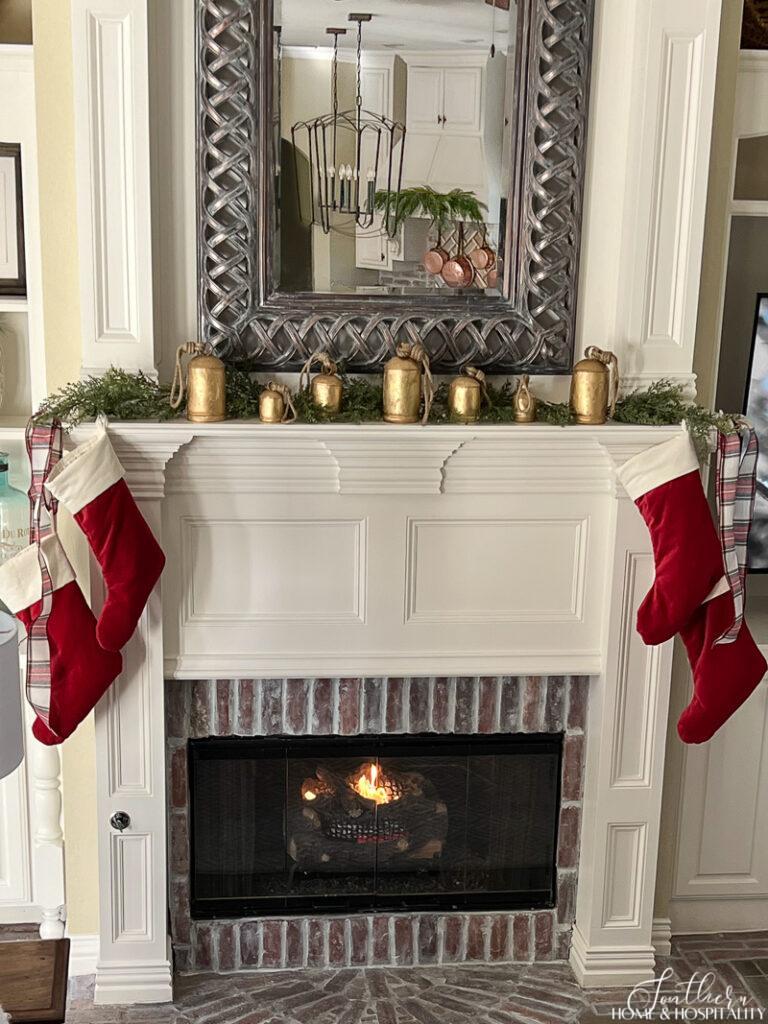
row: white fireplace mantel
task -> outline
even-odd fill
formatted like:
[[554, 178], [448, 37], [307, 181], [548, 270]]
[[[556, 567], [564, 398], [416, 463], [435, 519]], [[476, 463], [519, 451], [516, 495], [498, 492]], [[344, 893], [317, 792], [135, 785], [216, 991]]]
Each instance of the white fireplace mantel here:
[[[502, 675], [587, 674], [591, 676], [579, 882], [571, 962], [582, 985], [624, 985], [648, 978], [653, 964], [653, 910], [671, 657], [670, 647], [645, 648], [634, 630], [635, 610], [652, 580], [653, 564], [645, 525], [616, 480], [615, 468], [634, 453], [673, 436], [678, 428], [503, 426], [496, 427], [270, 426], [242, 422], [200, 426], [183, 422], [162, 425], [114, 423], [109, 430], [131, 487], [169, 556], [165, 573], [124, 655], [126, 669], [97, 710], [101, 925], [96, 997], [102, 1003], [169, 1000], [172, 982], [167, 933], [164, 679], [389, 675]], [[132, 825], [120, 834], [108, 820], [117, 809], [129, 812]], [[72, 437], [76, 443], [92, 428], [82, 427]]]

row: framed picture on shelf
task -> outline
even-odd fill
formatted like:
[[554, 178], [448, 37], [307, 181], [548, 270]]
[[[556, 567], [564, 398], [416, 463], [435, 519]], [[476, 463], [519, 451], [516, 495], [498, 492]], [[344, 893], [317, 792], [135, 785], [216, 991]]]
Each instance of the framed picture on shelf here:
[[23, 219], [21, 163], [21, 145], [0, 142], [0, 296], [26, 296], [26, 280]]
[[759, 450], [754, 517], [748, 544], [748, 567], [750, 572], [768, 572], [768, 293], [760, 293], [757, 297], [744, 408], [744, 412], [754, 426], [759, 442]]

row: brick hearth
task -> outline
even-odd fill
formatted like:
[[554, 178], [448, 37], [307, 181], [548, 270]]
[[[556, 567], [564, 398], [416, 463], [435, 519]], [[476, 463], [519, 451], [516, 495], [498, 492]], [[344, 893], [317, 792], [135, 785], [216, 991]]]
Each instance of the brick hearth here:
[[[560, 677], [300, 679], [168, 681], [166, 693], [170, 851], [170, 900], [175, 969], [180, 972], [361, 966], [401, 966], [474, 962], [528, 962], [567, 958], [574, 915], [582, 797], [588, 681], [586, 677]], [[231, 921], [192, 921], [190, 917], [188, 822], [187, 739], [211, 736], [409, 734], [465, 734], [564, 733], [563, 763], [557, 859], [557, 904], [552, 910], [486, 913], [378, 913], [343, 916], [269, 917]]]

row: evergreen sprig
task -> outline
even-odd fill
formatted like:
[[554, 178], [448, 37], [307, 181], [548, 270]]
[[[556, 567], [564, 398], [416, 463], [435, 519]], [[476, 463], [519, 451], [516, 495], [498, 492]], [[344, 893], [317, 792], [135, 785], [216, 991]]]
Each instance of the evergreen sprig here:
[[407, 218], [421, 215], [428, 218], [442, 232], [451, 221], [464, 221], [480, 224], [484, 221], [485, 205], [479, 201], [474, 192], [457, 188], [447, 192], [439, 192], [428, 186], [414, 186], [395, 193], [388, 190], [378, 190], [375, 195], [375, 210], [386, 213], [393, 219], [393, 234]]
[[112, 366], [102, 377], [90, 376], [66, 385], [45, 399], [33, 417], [36, 422], [45, 422], [57, 418], [69, 429], [86, 420], [95, 420], [101, 413], [114, 420], [140, 420], [165, 421], [173, 418], [178, 414], [169, 405], [170, 387], [161, 384], [141, 371], [133, 373]]

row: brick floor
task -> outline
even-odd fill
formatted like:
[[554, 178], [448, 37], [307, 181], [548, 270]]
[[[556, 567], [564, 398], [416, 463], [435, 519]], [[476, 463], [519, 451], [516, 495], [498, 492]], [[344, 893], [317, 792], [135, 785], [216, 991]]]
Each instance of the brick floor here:
[[[93, 1007], [91, 979], [72, 979], [67, 1024], [313, 1024], [604, 1024], [611, 1019], [611, 1008], [626, 1006], [626, 993], [612, 991], [580, 991], [567, 964], [559, 962], [509, 966], [465, 965], [435, 967], [362, 969], [191, 976], [178, 978], [176, 1003], [171, 1006]], [[767, 1009], [768, 1005], [768, 931], [759, 933], [677, 937], [671, 957], [659, 960], [657, 975], [669, 968], [674, 974], [663, 986], [663, 993], [681, 996], [680, 980], [687, 983], [697, 971], [699, 979], [708, 974], [708, 998], [730, 999], [735, 1007]], [[701, 1007], [714, 1005], [695, 998], [690, 1005]], [[660, 1010], [652, 1019], [663, 1020]]]

